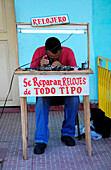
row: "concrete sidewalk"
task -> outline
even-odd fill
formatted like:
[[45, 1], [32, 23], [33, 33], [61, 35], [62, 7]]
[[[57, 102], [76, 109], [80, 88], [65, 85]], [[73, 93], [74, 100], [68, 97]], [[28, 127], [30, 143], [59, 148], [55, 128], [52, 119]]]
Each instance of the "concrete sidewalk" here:
[[[35, 116], [34, 112], [28, 112], [28, 135], [29, 133], [28, 139], [29, 137], [28, 144], [28, 160], [23, 160], [22, 140], [21, 125], [21, 119], [20, 112], [16, 113], [5, 113], [3, 114], [1, 119], [0, 120], [0, 159], [3, 163], [3, 170], [66, 170], [64, 169], [73, 170], [75, 169], [80, 170], [100, 170], [98, 169], [106, 170], [110, 170], [111, 168], [111, 137], [109, 138], [102, 139], [96, 140], [92, 140], [92, 156], [90, 157], [88, 156], [87, 147], [85, 144], [85, 139], [78, 140], [78, 138], [75, 138], [76, 142], [76, 146], [72, 147], [65, 146], [60, 140], [61, 136], [61, 129], [63, 118], [63, 111], [50, 111], [49, 121], [50, 137], [45, 153], [41, 155], [34, 155], [33, 152], [34, 135], [35, 127]], [[83, 123], [83, 112], [81, 109], [79, 112], [79, 117], [80, 123]]]

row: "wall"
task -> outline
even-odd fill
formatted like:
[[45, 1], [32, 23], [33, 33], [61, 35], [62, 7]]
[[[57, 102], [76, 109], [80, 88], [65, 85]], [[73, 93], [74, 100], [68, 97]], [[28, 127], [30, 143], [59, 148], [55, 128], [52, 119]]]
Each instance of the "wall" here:
[[[92, 32], [93, 42], [94, 56], [96, 66], [97, 64], [97, 56], [102, 56], [111, 59], [111, 1], [109, 0], [102, 0], [94, 1], [92, 0]], [[95, 84], [98, 84], [97, 77], [97, 66], [95, 69], [96, 75], [95, 80]], [[108, 69], [111, 70], [111, 62], [108, 62]], [[105, 62], [102, 62], [103, 66], [105, 66]], [[98, 92], [96, 87], [96, 93]]]
[[[102, 56], [111, 59], [111, 1], [109, 0], [99, 0], [97, 1], [92, 1], [92, 22], [93, 38], [94, 54], [95, 58], [95, 62], [97, 62], [97, 56]], [[108, 66], [108, 67], [111, 71], [111, 62]]]
[[[53, 2], [53, 1], [49, 0], [47, 1], [43, 0], [39, 1], [33, 0], [23, 0], [25, 1], [18, 0], [20, 1], [15, 1], [15, 8], [16, 22], [30, 22], [30, 18], [33, 17], [46, 16], [62, 14], [68, 14], [71, 23], [89, 23], [90, 25], [90, 51], [91, 69], [93, 69], [95, 74], [94, 75], [90, 75], [90, 101], [98, 100], [97, 99], [97, 95], [96, 74], [97, 76], [96, 69], [94, 51], [93, 47], [93, 43], [94, 39], [92, 37], [92, 1], [90, 0], [67, 0], [57, 0]], [[55, 36], [61, 40], [59, 41], [62, 41], [68, 37], [68, 35], [51, 35], [41, 34], [43, 35], [33, 34], [22, 34], [18, 33], [18, 40], [19, 60], [19, 65], [22, 65], [31, 61], [32, 56], [36, 48], [45, 44], [45, 40], [49, 37], [51, 36]], [[70, 47], [74, 51], [76, 58], [78, 66], [82, 67], [81, 66], [81, 63], [85, 61], [87, 58], [86, 37], [85, 35], [73, 35], [68, 41], [63, 44], [63, 46], [67, 46]], [[33, 102], [33, 99], [28, 99], [29, 102]], [[94, 6], [93, 9], [95, 8]]]

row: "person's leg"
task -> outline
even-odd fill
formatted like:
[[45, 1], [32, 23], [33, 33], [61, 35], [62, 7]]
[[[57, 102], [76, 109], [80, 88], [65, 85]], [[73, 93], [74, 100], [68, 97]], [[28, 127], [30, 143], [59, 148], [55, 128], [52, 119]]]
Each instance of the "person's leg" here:
[[48, 142], [49, 136], [48, 121], [50, 106], [50, 102], [51, 98], [49, 97], [38, 97], [37, 100], [35, 108], [36, 118], [36, 126], [35, 139], [35, 143], [43, 143], [47, 144]]
[[62, 126], [62, 131], [61, 129], [62, 136], [67, 136], [74, 137], [75, 133], [75, 119], [77, 115], [79, 107], [79, 97], [77, 96], [71, 96], [67, 97], [64, 97], [64, 103], [65, 107], [64, 112], [64, 120]]

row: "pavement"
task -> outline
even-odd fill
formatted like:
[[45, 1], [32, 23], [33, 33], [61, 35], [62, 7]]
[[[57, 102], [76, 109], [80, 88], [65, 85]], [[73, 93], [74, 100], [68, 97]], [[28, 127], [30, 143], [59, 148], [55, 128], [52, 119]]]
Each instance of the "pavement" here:
[[[77, 137], [75, 138], [76, 144], [76, 145], [72, 147], [65, 146], [61, 141], [61, 130], [64, 113], [63, 110], [53, 111], [50, 111], [49, 118], [49, 126], [50, 136], [48, 144], [44, 154], [40, 155], [36, 155], [33, 153], [35, 126], [35, 113], [30, 111], [29, 113], [28, 111], [28, 150], [27, 148], [28, 154], [28, 160], [23, 160], [22, 136], [21, 127], [21, 118], [20, 111], [14, 112], [4, 113], [1, 118], [0, 121], [0, 168], [3, 170], [67, 170], [65, 169], [72, 170], [110, 170], [111, 168], [111, 137], [109, 138], [102, 138], [98, 140], [92, 140], [92, 156], [88, 156], [88, 149], [85, 143], [85, 140], [83, 136], [79, 141]], [[84, 124], [83, 115], [83, 110], [79, 110], [79, 118], [80, 124]]]

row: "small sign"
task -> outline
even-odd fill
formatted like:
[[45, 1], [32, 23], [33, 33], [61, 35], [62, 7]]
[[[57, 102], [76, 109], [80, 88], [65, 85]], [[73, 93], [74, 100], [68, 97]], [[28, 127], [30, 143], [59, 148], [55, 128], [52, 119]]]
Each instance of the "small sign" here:
[[66, 15], [51, 16], [49, 17], [43, 17], [35, 18], [31, 18], [31, 23], [33, 27], [40, 26], [46, 26], [51, 25], [62, 24], [69, 23], [69, 20], [68, 15], [64, 14]]
[[19, 77], [19, 85], [20, 95], [21, 97], [30, 96], [66, 96], [89, 95], [89, 76], [87, 75], [49, 75], [51, 76], [47, 75], [22, 75], [20, 76]]

